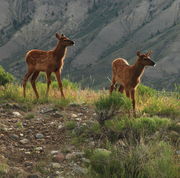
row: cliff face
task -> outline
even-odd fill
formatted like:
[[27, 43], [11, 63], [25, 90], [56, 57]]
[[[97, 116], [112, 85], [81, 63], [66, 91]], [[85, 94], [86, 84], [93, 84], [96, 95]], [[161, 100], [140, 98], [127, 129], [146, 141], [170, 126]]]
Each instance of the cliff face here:
[[59, 31], [64, 33], [76, 42], [76, 46], [69, 49], [64, 68], [63, 74], [68, 76], [75, 81], [80, 81], [86, 85], [100, 87], [110, 85], [107, 78], [111, 78], [111, 63], [114, 58], [119, 57], [125, 58], [132, 64], [136, 58], [135, 54], [137, 50], [147, 51], [148, 50], [154, 50], [153, 58], [157, 63], [156, 68], [148, 68], [145, 73], [143, 80], [146, 84], [160, 88], [171, 88], [175, 83], [179, 83], [180, 73], [180, 64], [179, 60], [180, 46], [180, 0], [116, 0], [112, 1], [108, 0], [40, 0], [37, 1], [33, 0], [1, 0], [0, 13], [0, 51], [1, 57], [0, 62], [11, 72], [18, 76], [22, 76], [25, 70], [24, 56], [27, 51], [33, 48], [43, 49], [47, 50], [52, 48], [56, 43], [55, 32]]

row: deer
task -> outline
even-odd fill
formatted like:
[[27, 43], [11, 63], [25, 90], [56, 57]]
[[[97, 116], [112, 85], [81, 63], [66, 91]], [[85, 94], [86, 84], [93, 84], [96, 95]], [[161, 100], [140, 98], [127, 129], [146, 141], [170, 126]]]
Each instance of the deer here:
[[151, 57], [152, 51], [142, 54], [140, 51], [137, 51], [137, 59], [135, 63], [136, 64], [131, 65], [130, 66], [126, 60], [122, 58], [118, 58], [112, 61], [112, 81], [110, 89], [110, 94], [112, 93], [115, 88], [116, 83], [117, 84], [120, 84], [119, 88], [119, 92], [123, 93], [125, 89], [126, 96], [132, 100], [132, 103], [134, 116], [136, 116], [136, 106], [135, 95], [136, 89], [140, 82], [142, 76], [144, 72], [145, 67], [148, 66], [155, 66], [155, 62], [151, 60]]
[[58, 40], [56, 47], [54, 49], [47, 51], [40, 50], [36, 49], [31, 50], [27, 52], [25, 58], [27, 65], [28, 70], [24, 77], [22, 82], [23, 90], [23, 96], [26, 97], [26, 83], [31, 75], [31, 79], [30, 79], [32, 87], [37, 99], [40, 97], [36, 88], [36, 80], [40, 72], [45, 72], [46, 74], [47, 82], [46, 97], [48, 97], [49, 87], [51, 83], [51, 74], [54, 73], [58, 82], [58, 84], [61, 94], [61, 98], [65, 98], [63, 91], [62, 81], [61, 78], [61, 72], [64, 64], [64, 60], [66, 55], [68, 45], [69, 46], [73, 46], [75, 42], [71, 40], [65, 36], [66, 35], [56, 33], [56, 35], [55, 35]]

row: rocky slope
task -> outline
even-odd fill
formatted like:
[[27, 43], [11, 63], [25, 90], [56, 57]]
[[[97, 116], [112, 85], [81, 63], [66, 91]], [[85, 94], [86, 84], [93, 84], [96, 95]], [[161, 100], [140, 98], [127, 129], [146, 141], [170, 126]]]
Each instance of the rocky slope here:
[[172, 88], [175, 83], [179, 83], [180, 73], [179, 51], [180, 37], [179, 33], [180, 27], [180, 0], [116, 0], [112, 1], [108, 0], [53, 0], [49, 1], [43, 0], [21, 0], [17, 1], [7, 0], [9, 1], [2, 0], [0, 8], [0, 52], [1, 56], [0, 63], [17, 76], [21, 78], [25, 71], [24, 54], [29, 50], [33, 48], [44, 49], [51, 49], [57, 43], [54, 35], [57, 31], [62, 32], [76, 41], [76, 46], [69, 49], [68, 54], [64, 68], [63, 74], [70, 77], [72, 80], [79, 81], [86, 85], [100, 87], [110, 85], [107, 78], [111, 78], [111, 62], [115, 57], [126, 57], [131, 65], [136, 58], [135, 53], [138, 50], [146, 51], [150, 49], [154, 51], [153, 57], [157, 64], [157, 68], [150, 68], [146, 70], [143, 80], [145, 84], [161, 88]]

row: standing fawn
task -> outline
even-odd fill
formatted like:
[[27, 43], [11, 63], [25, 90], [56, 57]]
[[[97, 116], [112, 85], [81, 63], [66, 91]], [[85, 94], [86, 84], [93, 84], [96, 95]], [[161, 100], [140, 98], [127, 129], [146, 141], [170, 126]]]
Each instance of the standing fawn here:
[[61, 94], [62, 97], [64, 97], [63, 88], [61, 78], [61, 71], [63, 67], [64, 59], [66, 54], [67, 48], [67, 46], [71, 46], [74, 45], [74, 42], [63, 35], [64, 34], [60, 35], [56, 32], [56, 37], [58, 40], [57, 46], [52, 50], [47, 51], [39, 50], [33, 49], [35, 50], [30, 50], [26, 55], [26, 62], [28, 66], [28, 71], [25, 75], [22, 83], [23, 87], [23, 94], [25, 98], [26, 96], [26, 84], [28, 79], [32, 74], [31, 80], [31, 84], [34, 91], [37, 99], [39, 98], [39, 95], [36, 88], [35, 82], [40, 72], [46, 72], [47, 81], [47, 85], [46, 96], [48, 96], [49, 88], [51, 81], [50, 77], [52, 72], [54, 72], [56, 76]]
[[135, 94], [136, 88], [140, 82], [140, 80], [143, 74], [145, 66], [155, 66], [155, 62], [152, 61], [150, 57], [152, 52], [149, 52], [145, 54], [141, 54], [138, 50], [137, 55], [138, 56], [137, 60], [134, 65], [129, 65], [127, 61], [126, 60], [121, 58], [115, 59], [112, 63], [112, 82], [110, 90], [110, 92], [111, 94], [114, 89], [114, 87], [116, 83], [120, 84], [119, 90], [122, 94], [125, 89], [126, 95], [126, 96], [132, 99], [133, 108], [134, 116], [135, 114], [135, 108], [136, 110], [135, 101]]

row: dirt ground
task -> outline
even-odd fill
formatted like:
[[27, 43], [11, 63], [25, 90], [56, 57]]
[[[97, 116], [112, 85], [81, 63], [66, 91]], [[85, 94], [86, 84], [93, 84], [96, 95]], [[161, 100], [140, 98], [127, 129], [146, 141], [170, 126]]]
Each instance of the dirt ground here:
[[40, 105], [35, 105], [31, 111], [25, 111], [18, 103], [6, 103], [0, 105], [0, 160], [4, 166], [0, 165], [0, 177], [29, 177], [33, 178], [40, 177], [83, 177], [85, 168], [81, 167], [84, 153], [71, 143], [71, 139], [65, 126], [69, 121], [73, 121], [79, 124], [86, 124], [86, 121], [93, 120], [94, 113], [94, 109], [86, 106], [80, 105], [72, 104], [64, 108], [54, 106], [50, 104]]

